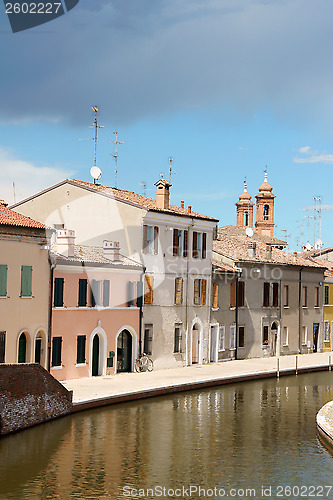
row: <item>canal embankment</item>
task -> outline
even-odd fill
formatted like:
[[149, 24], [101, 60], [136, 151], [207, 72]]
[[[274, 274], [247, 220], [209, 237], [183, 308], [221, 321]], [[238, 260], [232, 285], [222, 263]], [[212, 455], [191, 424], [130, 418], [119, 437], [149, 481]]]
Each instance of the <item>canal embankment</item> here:
[[330, 401], [321, 408], [316, 417], [317, 428], [320, 439], [327, 448], [333, 453], [333, 401]]

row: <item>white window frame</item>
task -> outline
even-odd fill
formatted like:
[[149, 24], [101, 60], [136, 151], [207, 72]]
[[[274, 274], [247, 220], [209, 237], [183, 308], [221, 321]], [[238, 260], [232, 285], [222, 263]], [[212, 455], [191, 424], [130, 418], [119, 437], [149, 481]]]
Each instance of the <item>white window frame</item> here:
[[221, 351], [225, 351], [225, 326], [223, 325], [219, 325], [219, 331], [218, 346], [218, 350]]
[[230, 325], [230, 350], [236, 350], [236, 325], [234, 324], [232, 325]]
[[[288, 327], [284, 326], [282, 330], [283, 336], [283, 343], [282, 341], [283, 346], [288, 346], [289, 344], [289, 332]], [[286, 335], [285, 333], [286, 331]]]
[[327, 343], [330, 341], [330, 322], [327, 320], [325, 320], [324, 323], [324, 342]]
[[147, 225], [147, 248], [146, 253], [151, 255], [154, 254], [154, 226]]

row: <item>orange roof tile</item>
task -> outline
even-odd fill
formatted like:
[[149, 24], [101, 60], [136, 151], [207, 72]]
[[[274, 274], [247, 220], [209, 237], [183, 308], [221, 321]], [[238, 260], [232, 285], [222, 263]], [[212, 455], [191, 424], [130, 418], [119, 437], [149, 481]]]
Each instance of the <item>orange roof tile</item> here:
[[45, 225], [28, 217], [18, 213], [8, 208], [5, 204], [0, 204], [0, 224], [10, 226], [25, 227], [41, 229], [46, 229]]

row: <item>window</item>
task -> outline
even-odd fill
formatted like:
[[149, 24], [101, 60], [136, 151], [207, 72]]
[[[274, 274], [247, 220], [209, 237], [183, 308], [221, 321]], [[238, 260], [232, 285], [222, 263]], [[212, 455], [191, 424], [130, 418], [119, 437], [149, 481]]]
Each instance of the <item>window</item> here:
[[283, 327], [282, 336], [282, 340], [283, 346], [288, 346], [288, 329], [287, 327]]
[[182, 341], [181, 328], [181, 324], [175, 324], [174, 337], [174, 353], [181, 353], [182, 351]]
[[270, 283], [266, 282], [264, 282], [263, 295], [263, 306], [265, 307], [269, 307], [270, 303]]
[[133, 282], [129, 281], [128, 284], [128, 307], [131, 307], [135, 305], [134, 298], [135, 300], [135, 282]]
[[144, 353], [150, 355], [152, 354], [152, 341], [153, 325], [149, 324], [146, 324], [144, 328]]
[[145, 278], [145, 288], [144, 303], [149, 305], [153, 304], [153, 277], [151, 276], [146, 275]]
[[268, 220], [269, 218], [269, 205], [264, 205], [263, 210], [263, 220]]
[[239, 307], [243, 307], [245, 304], [245, 282], [243, 281], [239, 281], [238, 284], [238, 305]]
[[307, 286], [303, 286], [303, 292], [302, 296], [303, 298], [302, 305], [303, 307], [307, 307], [307, 297], [308, 293], [307, 295], [308, 290]]
[[273, 307], [278, 307], [279, 301], [279, 284], [277, 283], [273, 283]]
[[174, 303], [177, 305], [181, 305], [183, 302], [183, 278], [180, 277], [175, 279], [175, 290]]
[[330, 286], [326, 285], [324, 287], [324, 305], [329, 305], [329, 287]]
[[245, 227], [249, 225], [249, 214], [248, 212], [244, 212], [243, 225], [244, 227], [245, 225]]
[[76, 363], [79, 364], [83, 364], [86, 362], [85, 357], [86, 340], [86, 336], [84, 335], [78, 335], [77, 338], [77, 358]]
[[330, 325], [329, 321], [324, 321], [324, 342], [329, 342], [330, 340]]
[[315, 287], [315, 307], [319, 307], [319, 289], [320, 291], [319, 287]]
[[7, 265], [0, 265], [0, 297], [6, 297], [7, 295]]
[[236, 283], [230, 283], [230, 308], [235, 308], [236, 306]]
[[93, 279], [91, 285], [92, 298], [91, 303], [92, 303], [92, 307], [100, 306], [101, 304], [101, 282]]
[[87, 303], [87, 279], [79, 279], [79, 287], [78, 306], [81, 307], [86, 307]]
[[230, 350], [235, 350], [236, 348], [236, 325], [230, 325]]
[[224, 351], [225, 349], [225, 327], [224, 325], [220, 325], [219, 328], [219, 343], [218, 347], [219, 351]]
[[302, 345], [306, 345], [307, 343], [307, 328], [306, 326], [302, 326], [302, 335], [301, 342], [302, 340]]
[[157, 255], [158, 253], [158, 237], [159, 229], [157, 226], [153, 226], [143, 225], [143, 253], [146, 254], [153, 254]]
[[263, 337], [262, 342], [263, 346], [268, 346], [269, 342], [269, 328], [266, 324], [264, 327], [263, 325]]
[[54, 283], [54, 307], [63, 307], [63, 302], [64, 282], [64, 278], [55, 278]]
[[213, 283], [213, 291], [212, 304], [212, 308], [214, 309], [218, 309], [219, 305], [219, 295], [218, 297], [219, 289], [219, 284], [217, 283]]
[[174, 229], [173, 232], [173, 256], [180, 256], [187, 257], [188, 253], [188, 231], [184, 230]]
[[192, 248], [192, 257], [195, 258], [200, 258], [205, 259], [206, 257], [207, 252], [206, 248], [207, 246], [207, 234], [194, 231], [193, 233]]
[[110, 280], [104, 280], [103, 283], [103, 307], [109, 307], [110, 295]]
[[61, 366], [61, 361], [62, 341], [62, 337], [53, 337], [52, 342], [52, 367], [56, 367]]
[[143, 303], [143, 283], [142, 281], [138, 281], [137, 284], [137, 307], [142, 307]]
[[194, 282], [194, 305], [206, 305], [206, 298], [207, 284], [207, 280], [205, 279], [195, 279]]
[[21, 297], [32, 297], [32, 266], [21, 266]]
[[245, 327], [243, 326], [239, 326], [238, 333], [238, 346], [241, 347], [245, 347]]
[[284, 293], [283, 298], [284, 302], [282, 303], [284, 303], [284, 307], [289, 307], [289, 285], [284, 285]]
[[5, 352], [6, 336], [6, 332], [2, 331], [1, 333], [0, 331], [0, 363], [5, 363]]

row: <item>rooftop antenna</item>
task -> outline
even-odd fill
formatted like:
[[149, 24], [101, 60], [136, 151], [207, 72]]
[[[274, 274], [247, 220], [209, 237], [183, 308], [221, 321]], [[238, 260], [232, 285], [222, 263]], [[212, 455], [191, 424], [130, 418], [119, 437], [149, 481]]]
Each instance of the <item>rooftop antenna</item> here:
[[116, 138], [116, 140], [111, 142], [111, 143], [115, 144], [115, 153], [110, 155], [113, 156], [115, 160], [115, 188], [117, 188], [117, 174], [118, 172], [117, 167], [118, 153], [118, 149], [117, 151], [118, 144], [122, 144], [125, 142], [119, 141], [118, 140], [118, 131], [114, 131], [113, 133], [115, 134]]
[[13, 191], [14, 201], [14, 205], [16, 202], [16, 193], [15, 188], [15, 184], [14, 180], [12, 184], [13, 186]]
[[139, 184], [139, 185], [143, 187], [143, 196], [146, 196], [146, 192], [147, 186], [145, 181], [143, 181], [143, 182]]
[[[100, 128], [104, 128], [104, 126], [102, 126], [98, 125], [98, 120], [97, 116], [99, 110], [97, 106], [94, 106], [90, 109], [92, 109], [95, 115], [93, 126], [88, 127], [90, 128], [94, 128], [95, 130], [95, 134], [94, 138], [82, 139], [78, 139], [81, 140], [94, 140], [94, 164], [90, 172], [93, 170], [95, 174], [90, 174], [93, 176], [94, 180], [94, 184], [96, 184], [96, 180], [100, 179], [101, 173], [101, 172], [96, 165], [97, 151], [98, 130]], [[97, 176], [97, 168], [100, 172], [99, 178], [95, 177]]]
[[169, 159], [169, 177], [170, 185], [172, 180], [172, 175], [175, 175], [176, 173], [177, 172], [172, 172], [172, 165], [173, 159], [171, 156]]

